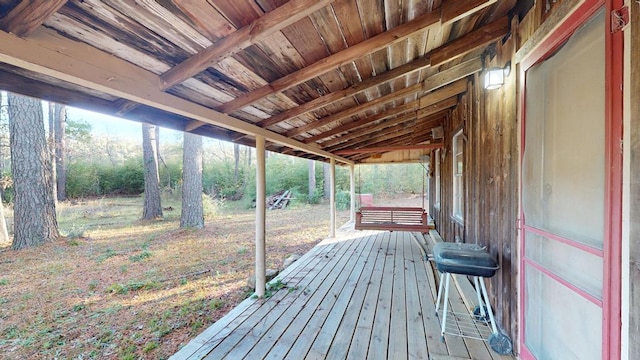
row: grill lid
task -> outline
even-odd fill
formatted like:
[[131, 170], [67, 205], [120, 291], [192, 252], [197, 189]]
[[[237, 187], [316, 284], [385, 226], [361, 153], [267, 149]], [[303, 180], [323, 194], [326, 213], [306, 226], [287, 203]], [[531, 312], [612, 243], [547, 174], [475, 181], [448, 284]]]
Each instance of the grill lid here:
[[433, 257], [438, 271], [474, 276], [490, 277], [494, 275], [496, 271], [499, 267], [495, 259], [482, 247], [476, 244], [454, 243], [437, 243], [433, 248]]

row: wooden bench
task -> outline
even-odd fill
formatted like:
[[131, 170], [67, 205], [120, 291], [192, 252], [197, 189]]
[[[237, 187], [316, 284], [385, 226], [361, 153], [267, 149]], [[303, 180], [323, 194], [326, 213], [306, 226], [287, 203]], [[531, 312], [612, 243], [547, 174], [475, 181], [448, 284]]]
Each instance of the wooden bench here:
[[400, 231], [415, 231], [425, 233], [434, 228], [433, 224], [430, 224], [426, 211], [422, 208], [412, 207], [361, 207], [356, 214], [355, 230], [377, 230]]

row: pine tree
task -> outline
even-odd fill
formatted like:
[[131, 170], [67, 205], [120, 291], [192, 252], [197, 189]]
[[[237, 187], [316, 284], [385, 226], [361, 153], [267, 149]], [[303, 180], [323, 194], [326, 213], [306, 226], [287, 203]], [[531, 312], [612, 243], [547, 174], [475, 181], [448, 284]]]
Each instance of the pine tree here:
[[155, 125], [142, 123], [143, 143], [144, 180], [144, 197], [143, 220], [151, 220], [163, 217], [161, 202], [159, 179], [158, 161], [157, 154], [156, 129]]
[[59, 236], [51, 174], [45, 134], [43, 113], [41, 102], [36, 99], [9, 94], [8, 100], [9, 108], [10, 146], [12, 165], [12, 172], [15, 196], [14, 201], [14, 237], [12, 245], [12, 249], [20, 249], [39, 245], [43, 243], [55, 240]]
[[182, 186], [182, 206], [180, 228], [204, 228], [203, 203], [202, 199], [203, 189], [202, 175], [203, 167], [203, 157], [202, 136], [185, 132], [183, 140], [183, 163]]

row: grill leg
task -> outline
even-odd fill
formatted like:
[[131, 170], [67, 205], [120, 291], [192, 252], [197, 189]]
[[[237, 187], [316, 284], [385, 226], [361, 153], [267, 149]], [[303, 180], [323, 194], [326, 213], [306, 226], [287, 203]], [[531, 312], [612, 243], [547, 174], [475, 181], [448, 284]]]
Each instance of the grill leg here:
[[441, 341], [444, 341], [444, 337], [446, 325], [448, 308], [449, 287], [450, 283], [451, 274], [447, 272], [447, 273], [443, 274], [445, 275], [445, 283], [446, 281], [445, 288], [444, 297], [443, 312], [441, 328]]
[[[438, 313], [440, 305], [442, 294], [444, 283], [444, 281], [442, 281], [442, 276], [440, 281], [438, 293], [437, 297], [436, 310], [435, 308], [436, 316], [438, 316]], [[444, 275], [444, 273], [440, 273], [443, 275]]]
[[488, 313], [491, 323], [492, 331], [494, 334], [498, 333], [497, 327], [495, 321], [494, 316], [485, 285], [484, 278], [480, 279], [480, 283], [482, 291], [486, 306], [487, 306]]
[[481, 298], [481, 290], [479, 284], [478, 276], [474, 276], [474, 281], [477, 298], [478, 304], [480, 310], [480, 314], [482, 319], [486, 319], [486, 314], [484, 305]]

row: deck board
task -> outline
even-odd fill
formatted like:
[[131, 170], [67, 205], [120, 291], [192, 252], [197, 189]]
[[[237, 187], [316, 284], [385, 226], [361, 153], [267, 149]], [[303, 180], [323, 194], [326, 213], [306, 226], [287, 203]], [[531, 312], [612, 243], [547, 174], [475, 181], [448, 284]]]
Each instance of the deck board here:
[[385, 358], [387, 353], [389, 340], [389, 331], [391, 312], [392, 291], [393, 279], [393, 272], [395, 265], [396, 239], [393, 233], [389, 233], [389, 245], [385, 254], [387, 258], [385, 263], [385, 267], [380, 281], [381, 286], [377, 301], [376, 311], [374, 317], [374, 322], [369, 344], [368, 354], [368, 358]]
[[[508, 359], [512, 357], [495, 356], [485, 342], [446, 335], [444, 343], [440, 341], [439, 319], [435, 316], [436, 276], [416, 237], [408, 232], [360, 231], [341, 231], [338, 238], [325, 240], [276, 277], [288, 287], [275, 292], [267, 299], [248, 299], [206, 330], [176, 353], [171, 359], [375, 359], [418, 359], [441, 358]], [[458, 310], [467, 309], [456, 289], [453, 285], [450, 294], [450, 305]]]
[[[394, 335], [398, 340], [389, 343], [387, 358], [391, 358], [400, 360], [407, 359], [408, 354], [407, 331], [407, 316], [405, 274], [405, 248], [411, 245], [412, 240], [405, 236], [406, 232], [392, 232], [396, 240], [395, 264], [393, 272], [391, 311], [390, 333]], [[411, 249], [407, 249], [407, 256], [410, 250]]]
[[[376, 264], [366, 291], [364, 301], [352, 340], [347, 355], [347, 359], [361, 359], [366, 358], [369, 342], [373, 328], [375, 313], [377, 306], [378, 298], [381, 288], [381, 280], [388, 257], [387, 254], [389, 244], [388, 237], [389, 233], [384, 233], [376, 237], [380, 240], [380, 244], [377, 249]], [[335, 358], [339, 355], [334, 353]]]

